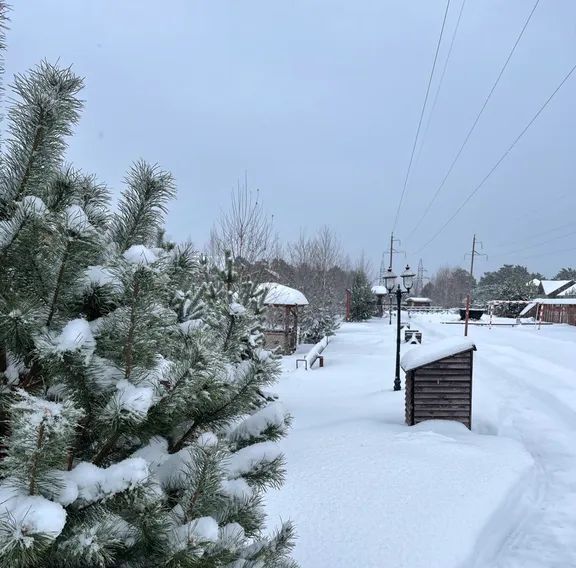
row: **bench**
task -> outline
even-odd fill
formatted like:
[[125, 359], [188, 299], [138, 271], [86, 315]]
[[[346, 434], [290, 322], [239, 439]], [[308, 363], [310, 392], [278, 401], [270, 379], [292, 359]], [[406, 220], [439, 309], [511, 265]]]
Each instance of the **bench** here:
[[422, 332], [415, 330], [406, 329], [404, 332], [404, 341], [407, 343], [417, 344], [421, 344], [422, 340]]
[[400, 327], [400, 329], [410, 329], [411, 325], [410, 323], [406, 322], [401, 322]]
[[327, 346], [329, 341], [328, 337], [325, 336], [321, 341], [314, 345], [306, 355], [302, 358], [296, 359], [296, 368], [299, 369], [299, 363], [303, 361], [305, 370], [312, 368], [313, 364], [318, 360], [319, 364], [319, 368], [324, 366], [324, 357], [322, 353]]

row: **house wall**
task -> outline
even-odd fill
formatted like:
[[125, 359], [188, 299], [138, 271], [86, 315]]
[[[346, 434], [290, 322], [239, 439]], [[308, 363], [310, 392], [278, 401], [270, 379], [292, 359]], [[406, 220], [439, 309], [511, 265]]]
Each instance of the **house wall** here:
[[542, 304], [542, 321], [553, 323], [565, 323], [571, 325], [576, 325], [576, 305], [572, 304]]

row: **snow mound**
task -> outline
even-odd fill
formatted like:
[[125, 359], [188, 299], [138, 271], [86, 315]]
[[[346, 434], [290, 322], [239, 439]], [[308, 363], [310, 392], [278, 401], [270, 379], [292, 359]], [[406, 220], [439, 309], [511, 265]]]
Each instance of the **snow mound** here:
[[451, 337], [436, 342], [432, 344], [416, 346], [408, 351], [401, 359], [401, 366], [405, 371], [409, 371], [447, 357], [469, 350], [475, 349], [475, 345], [472, 340], [464, 338], [457, 338]]
[[276, 283], [263, 283], [258, 286], [258, 290], [266, 290], [264, 304], [269, 305], [284, 305], [301, 306], [308, 305], [308, 301], [302, 292], [284, 285]]

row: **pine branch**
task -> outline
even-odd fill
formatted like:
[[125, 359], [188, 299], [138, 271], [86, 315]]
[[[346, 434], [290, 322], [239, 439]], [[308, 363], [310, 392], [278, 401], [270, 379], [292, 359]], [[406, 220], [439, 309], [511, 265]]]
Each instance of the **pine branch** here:
[[36, 127], [32, 145], [30, 149], [28, 158], [23, 175], [13, 198], [17, 200], [23, 195], [27, 186], [32, 170], [32, 169], [37, 152], [43, 140], [44, 134], [44, 129], [43, 125], [45, 114], [44, 109], [40, 109], [38, 120], [38, 126]]
[[45, 419], [43, 419], [39, 426], [36, 445], [36, 450], [33, 455], [30, 473], [29, 490], [29, 495], [35, 495], [36, 491], [36, 476], [38, 464], [40, 456], [40, 450], [42, 446], [44, 435], [45, 423]]
[[46, 324], [47, 327], [50, 327], [55, 311], [62, 284], [70, 247], [70, 242], [71, 241], [67, 240], [65, 249], [62, 258], [54, 291]]
[[138, 298], [140, 290], [140, 284], [137, 279], [134, 284], [133, 293], [133, 300], [131, 308], [130, 319], [127, 341], [124, 347], [125, 373], [125, 378], [128, 379], [132, 373], [133, 363], [134, 336], [136, 325], [136, 301]]
[[169, 449], [170, 453], [176, 453], [181, 450], [184, 446], [186, 442], [191, 436], [194, 432], [196, 428], [196, 424], [192, 422], [192, 424], [187, 430], [181, 437], [177, 443], [171, 445]]
[[120, 436], [120, 432], [116, 430], [104, 444], [102, 447], [91, 460], [94, 465], [101, 466], [105, 459], [109, 454], [114, 447]]
[[157, 236], [167, 210], [167, 202], [175, 196], [174, 182], [171, 175], [155, 166], [139, 161], [132, 168], [126, 179], [128, 187], [123, 193], [122, 199], [119, 205], [119, 212], [114, 219], [112, 227], [112, 233], [120, 251], [125, 251], [133, 244], [150, 244], [155, 243]]

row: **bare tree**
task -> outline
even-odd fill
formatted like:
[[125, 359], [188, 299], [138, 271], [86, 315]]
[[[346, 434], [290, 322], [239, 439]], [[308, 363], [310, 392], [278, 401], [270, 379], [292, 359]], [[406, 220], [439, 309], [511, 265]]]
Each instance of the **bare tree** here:
[[261, 200], [259, 189], [249, 190], [246, 177], [244, 187], [239, 186], [232, 193], [229, 210], [222, 212], [211, 231], [209, 248], [211, 256], [217, 260], [222, 260], [228, 250], [236, 261], [238, 269], [248, 276], [258, 278], [262, 272], [266, 271], [268, 264], [280, 253], [278, 237], [274, 230], [273, 216], [266, 213]]
[[465, 297], [474, 281], [466, 270], [459, 267], [448, 267], [446, 266], [439, 269], [430, 282], [423, 288], [423, 293], [429, 294], [433, 301], [438, 304], [445, 307], [454, 307], [462, 305]]
[[350, 272], [342, 268], [343, 259], [342, 248], [339, 240], [333, 231], [327, 227], [322, 227], [312, 238], [302, 232], [297, 241], [287, 246], [288, 256], [285, 266], [290, 270], [287, 276], [288, 283], [302, 291], [308, 299], [310, 304], [304, 315], [302, 322], [307, 340], [314, 341], [321, 335], [331, 332], [335, 328], [337, 317], [342, 314], [344, 303], [344, 291], [350, 280]]

